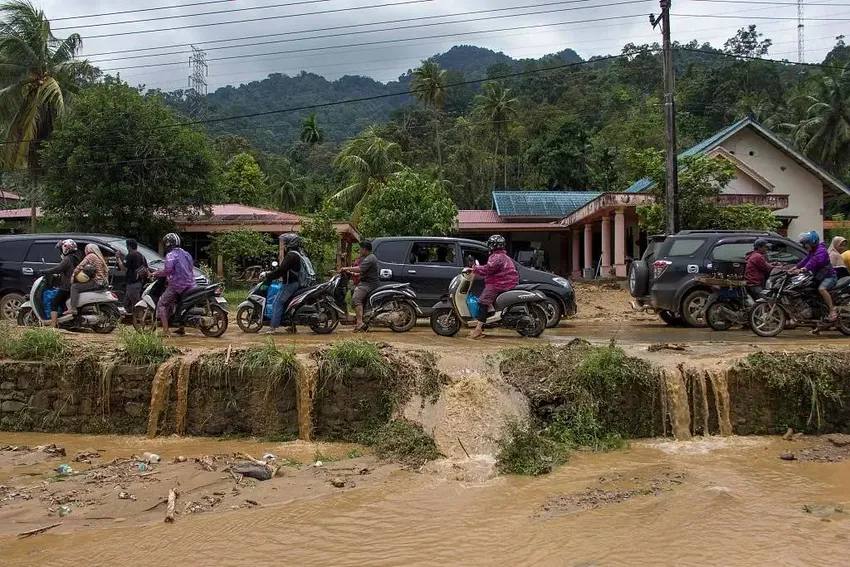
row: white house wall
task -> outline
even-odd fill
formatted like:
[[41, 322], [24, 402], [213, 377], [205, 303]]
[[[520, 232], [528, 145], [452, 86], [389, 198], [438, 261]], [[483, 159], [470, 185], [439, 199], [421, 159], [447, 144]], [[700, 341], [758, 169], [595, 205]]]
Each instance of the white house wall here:
[[[774, 194], [788, 195], [790, 207], [776, 212], [778, 216], [794, 217], [789, 226], [789, 234], [794, 235], [804, 231], [815, 230], [823, 235], [823, 187], [821, 181], [798, 164], [785, 153], [778, 149], [747, 127], [722, 143], [722, 147], [731, 153], [775, 186]], [[736, 180], [736, 185], [730, 184], [732, 193], [745, 192], [763, 194], [764, 188], [758, 191], [740, 191], [743, 181]]]

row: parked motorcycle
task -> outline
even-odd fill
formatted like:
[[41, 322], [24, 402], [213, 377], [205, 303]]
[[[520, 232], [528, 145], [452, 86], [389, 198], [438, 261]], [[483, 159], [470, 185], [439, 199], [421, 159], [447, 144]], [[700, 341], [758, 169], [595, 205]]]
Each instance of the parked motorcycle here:
[[799, 326], [808, 326], [819, 330], [835, 326], [843, 335], [850, 335], [850, 277], [842, 278], [830, 292], [834, 303], [839, 312], [839, 318], [833, 323], [828, 322], [829, 310], [818, 292], [817, 283], [812, 273], [806, 272], [792, 274], [787, 271], [775, 271], [767, 280], [762, 298], [758, 299], [750, 314], [750, 326], [755, 333], [763, 337], [773, 337], [778, 335], [785, 329], [788, 322], [792, 321]]
[[748, 325], [750, 310], [754, 304], [754, 300], [750, 296], [744, 281], [740, 280], [728, 280], [713, 278], [705, 278], [700, 281], [712, 287], [713, 292], [706, 302], [704, 310], [704, 317], [709, 327], [716, 331], [725, 331], [736, 325]]
[[[191, 289], [182, 294], [175, 310], [169, 320], [169, 327], [178, 328], [189, 327], [199, 329], [205, 336], [216, 338], [221, 336], [226, 332], [228, 324], [227, 301], [221, 295], [223, 291], [221, 284], [212, 284]], [[139, 302], [135, 305], [132, 316], [133, 327], [138, 331], [155, 331], [158, 323], [157, 302], [167, 286], [166, 277], [158, 277], [147, 285]]]
[[[315, 334], [329, 334], [335, 330], [339, 322], [339, 308], [334, 304], [333, 291], [340, 279], [336, 277], [331, 280], [299, 291], [291, 298], [285, 309], [281, 323], [294, 331], [297, 325], [307, 325]], [[260, 282], [250, 290], [247, 299], [240, 304], [237, 313], [237, 324], [244, 333], [257, 333], [271, 321], [271, 309], [276, 295], [281, 292], [284, 286], [276, 281], [266, 285], [262, 280], [266, 275], [262, 272]]]
[[[108, 287], [80, 293], [77, 315], [71, 318], [62, 316], [63, 312], [67, 310], [65, 305], [59, 307], [60, 318], [58, 322], [58, 328], [73, 331], [84, 331], [89, 330], [103, 334], [111, 333], [116, 327], [121, 317], [123, 310], [120, 306], [118, 297]], [[18, 310], [17, 321], [19, 325], [31, 327], [41, 326], [50, 321], [51, 304], [56, 291], [52, 286], [52, 276], [41, 276], [35, 280], [25, 301]]]
[[[417, 303], [417, 295], [408, 283], [386, 283], [375, 289], [364, 301], [364, 307], [363, 322], [366, 327], [377, 326], [389, 327], [393, 332], [407, 332], [414, 327], [418, 318], [424, 316]], [[335, 287], [334, 298], [337, 306], [344, 314], [346, 310], [346, 295], [350, 276], [346, 273], [338, 274], [339, 282]]]
[[[520, 335], [528, 337], [539, 337], [546, 328], [547, 317], [545, 307], [546, 296], [536, 290], [536, 284], [523, 284], [499, 295], [494, 304], [495, 312], [489, 315], [484, 328], [501, 327], [515, 329]], [[440, 336], [455, 336], [462, 327], [475, 320], [470, 308], [468, 300], [475, 276], [466, 268], [462, 273], [454, 278], [449, 285], [449, 293], [434, 306], [430, 321], [432, 330]]]

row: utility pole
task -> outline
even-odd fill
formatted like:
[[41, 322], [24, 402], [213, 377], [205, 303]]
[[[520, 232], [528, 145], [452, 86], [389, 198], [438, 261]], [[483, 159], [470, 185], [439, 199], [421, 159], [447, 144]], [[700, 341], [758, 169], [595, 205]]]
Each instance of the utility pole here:
[[798, 31], [798, 63], [805, 63], [805, 50], [804, 27], [804, 0], [798, 0], [798, 23], [797, 27]]
[[680, 217], [678, 193], [678, 169], [676, 141], [675, 109], [673, 52], [671, 43], [670, 20], [670, 10], [673, 0], [660, 0], [661, 14], [656, 18], [650, 14], [650, 21], [654, 29], [661, 23], [663, 41], [662, 45], [664, 80], [664, 96], [667, 182], [666, 193], [666, 227], [668, 235], [678, 233], [680, 226]]

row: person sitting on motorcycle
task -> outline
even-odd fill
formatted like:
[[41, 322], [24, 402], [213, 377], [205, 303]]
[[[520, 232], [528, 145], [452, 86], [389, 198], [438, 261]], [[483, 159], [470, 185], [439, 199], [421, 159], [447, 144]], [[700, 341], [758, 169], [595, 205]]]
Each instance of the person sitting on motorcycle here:
[[837, 280], [850, 275], [843, 256], [847, 249], [847, 240], [843, 237], [837, 236], [834, 237], [828, 250], [830, 261], [836, 272]]
[[745, 278], [747, 290], [753, 299], [757, 299], [761, 297], [762, 290], [768, 277], [775, 266], [767, 261], [766, 255], [769, 249], [769, 244], [767, 240], [760, 238], [754, 242], [752, 251], [747, 254], [746, 259]]
[[379, 277], [378, 260], [372, 253], [372, 246], [371, 242], [367, 240], [362, 240], [359, 245], [359, 264], [355, 266], [343, 268], [339, 271], [351, 274], [359, 275], [359, 281], [354, 290], [352, 297], [352, 303], [355, 309], [356, 320], [354, 332], [362, 332], [366, 330], [363, 320], [365, 299], [379, 286]]
[[263, 333], [274, 334], [280, 327], [285, 309], [289, 301], [300, 288], [300, 272], [302, 265], [301, 259], [302, 249], [302, 240], [297, 234], [289, 233], [281, 236], [280, 241], [286, 254], [278, 267], [267, 273], [264, 279], [264, 284], [268, 285], [280, 277], [284, 286], [275, 298], [272, 310], [271, 327]]
[[[59, 242], [56, 247], [60, 249], [61, 259], [60, 263], [56, 266], [52, 268], [43, 270], [38, 273], [42, 276], [59, 274], [58, 292], [54, 297], [51, 305], [50, 322], [51, 327], [56, 328], [59, 320], [58, 313], [60, 307], [64, 307], [66, 302], [70, 297], [70, 293], [74, 271], [78, 264], [81, 262], [82, 258], [78, 251], [77, 243], [71, 239], [67, 239]], [[71, 315], [65, 314], [63, 320], [70, 319]]]
[[824, 243], [820, 241], [819, 235], [815, 231], [799, 234], [798, 241], [807, 251], [807, 255], [788, 273], [810, 272], [819, 284], [818, 290], [830, 312], [828, 321], [833, 322], [837, 319], [838, 315], [829, 291], [837, 284], [836, 272], [831, 263], [829, 254]]
[[[195, 286], [193, 257], [181, 247], [181, 239], [176, 233], [168, 233], [163, 238], [163, 243], [167, 252], [163, 269], [152, 273], [153, 278], [167, 277], [167, 286], [161, 295], [157, 303], [157, 310], [159, 314], [163, 335], [170, 336], [169, 321], [170, 317], [176, 309], [179, 303], [181, 295]], [[181, 328], [177, 332], [182, 334], [185, 330]]]
[[490, 254], [486, 265], [477, 265], [471, 268], [474, 275], [484, 277], [484, 289], [478, 299], [479, 306], [477, 315], [478, 323], [476, 327], [471, 333], [469, 337], [475, 340], [483, 337], [483, 327], [488, 317], [488, 312], [499, 295], [515, 287], [518, 283], [519, 279], [517, 270], [511, 258], [507, 255], [505, 238], [500, 235], [493, 235], [488, 239], [487, 244]]
[[[70, 290], [70, 298], [69, 315], [76, 315], [78, 307], [79, 297], [82, 292], [89, 291], [100, 288], [107, 285], [108, 281], [108, 266], [101, 250], [100, 247], [94, 244], [88, 244], [85, 248], [85, 256], [73, 271], [73, 283]], [[81, 272], [85, 276], [80, 276]]]

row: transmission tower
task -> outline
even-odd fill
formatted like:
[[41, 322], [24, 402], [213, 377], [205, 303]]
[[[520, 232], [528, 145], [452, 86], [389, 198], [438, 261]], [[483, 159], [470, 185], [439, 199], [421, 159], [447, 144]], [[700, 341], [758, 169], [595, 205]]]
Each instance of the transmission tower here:
[[805, 63], [805, 51], [804, 28], [804, 0], [797, 0], [798, 14], [798, 23], [797, 27], [798, 33], [798, 63]]
[[188, 87], [187, 98], [189, 114], [190, 118], [202, 118], [205, 113], [206, 105], [208, 67], [205, 51], [191, 45], [191, 54], [189, 58], [189, 64], [190, 74], [188, 78]]

